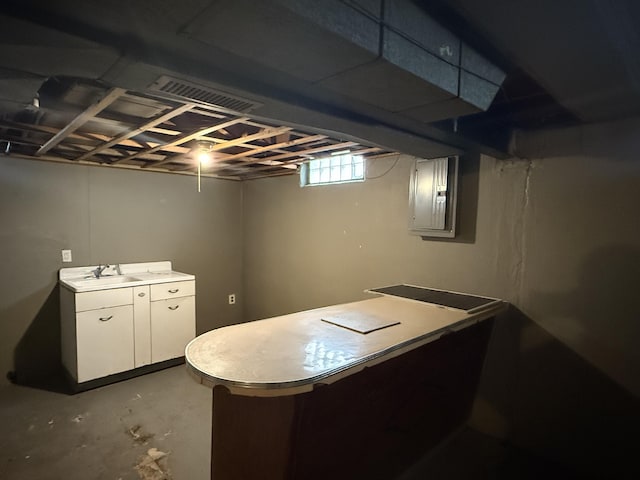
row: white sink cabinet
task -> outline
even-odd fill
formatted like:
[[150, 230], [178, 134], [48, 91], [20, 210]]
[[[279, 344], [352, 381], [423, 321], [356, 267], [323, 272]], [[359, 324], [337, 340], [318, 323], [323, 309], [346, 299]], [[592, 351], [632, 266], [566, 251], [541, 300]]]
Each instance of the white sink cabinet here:
[[[131, 281], [93, 282], [87, 278], [93, 267], [79, 267], [60, 270], [60, 278], [62, 362], [74, 381], [79, 385], [90, 381], [183, 357], [185, 347], [195, 336], [195, 276], [172, 271], [170, 262], [153, 262], [153, 263], [120, 265]], [[112, 286], [105, 288], [105, 282]]]

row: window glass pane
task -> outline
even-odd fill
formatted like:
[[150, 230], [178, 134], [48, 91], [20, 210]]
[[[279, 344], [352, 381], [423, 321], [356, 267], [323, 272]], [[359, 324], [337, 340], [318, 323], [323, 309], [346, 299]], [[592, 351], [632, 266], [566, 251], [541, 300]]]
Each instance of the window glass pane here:
[[364, 164], [361, 162], [354, 164], [354, 178], [358, 178], [360, 179], [364, 177]]
[[315, 159], [309, 160], [307, 184], [312, 185], [340, 182], [359, 181], [364, 180], [364, 176], [365, 162], [363, 157], [359, 155], [352, 155], [349, 153], [345, 153], [338, 155], [334, 155], [319, 159]]

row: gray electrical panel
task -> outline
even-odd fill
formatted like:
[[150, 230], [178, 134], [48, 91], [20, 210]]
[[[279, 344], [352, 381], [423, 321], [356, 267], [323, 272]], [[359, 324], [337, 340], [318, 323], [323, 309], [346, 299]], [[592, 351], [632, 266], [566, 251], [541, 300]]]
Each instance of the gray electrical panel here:
[[413, 168], [410, 182], [409, 197], [409, 229], [411, 233], [425, 237], [436, 237], [451, 238], [455, 237], [456, 200], [458, 169], [458, 156], [432, 159], [417, 159]]

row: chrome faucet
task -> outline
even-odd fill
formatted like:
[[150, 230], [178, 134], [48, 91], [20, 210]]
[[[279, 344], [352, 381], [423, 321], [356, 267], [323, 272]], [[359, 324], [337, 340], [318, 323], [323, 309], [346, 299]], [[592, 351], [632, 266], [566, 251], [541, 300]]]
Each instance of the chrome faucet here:
[[104, 270], [110, 266], [107, 264], [103, 265], [100, 265], [94, 270], [92, 272], [95, 277], [96, 278], [100, 278], [102, 275]]

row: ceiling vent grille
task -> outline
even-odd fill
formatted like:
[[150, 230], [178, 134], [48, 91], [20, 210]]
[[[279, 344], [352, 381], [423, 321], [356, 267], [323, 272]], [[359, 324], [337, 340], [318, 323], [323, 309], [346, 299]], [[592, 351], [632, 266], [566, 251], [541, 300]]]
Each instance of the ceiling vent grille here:
[[163, 94], [208, 104], [236, 112], [248, 112], [263, 105], [255, 102], [192, 82], [167, 76], [160, 76], [149, 88], [150, 91], [163, 93]]

